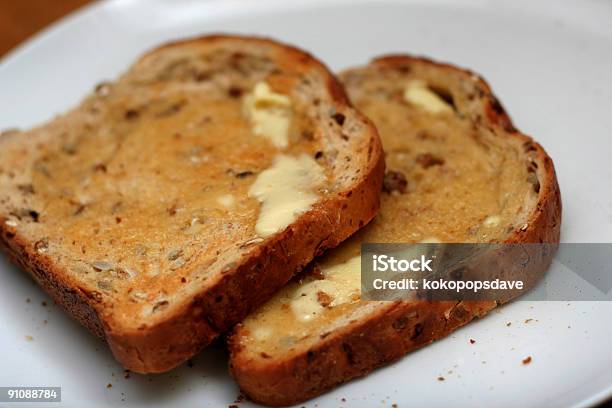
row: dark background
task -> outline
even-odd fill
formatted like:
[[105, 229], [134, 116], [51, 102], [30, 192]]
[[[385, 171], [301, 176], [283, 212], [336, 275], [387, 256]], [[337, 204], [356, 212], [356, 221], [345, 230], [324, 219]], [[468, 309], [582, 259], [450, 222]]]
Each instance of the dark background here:
[[91, 0], [0, 0], [0, 59], [9, 51], [25, 40], [51, 23], [57, 20], [72, 11], [86, 4], [91, 2]]

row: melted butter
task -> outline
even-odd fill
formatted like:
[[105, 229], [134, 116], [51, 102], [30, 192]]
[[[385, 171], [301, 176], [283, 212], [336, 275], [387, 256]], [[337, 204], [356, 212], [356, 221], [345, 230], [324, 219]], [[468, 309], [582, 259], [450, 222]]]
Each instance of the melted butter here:
[[258, 82], [255, 86], [252, 93], [245, 96], [243, 103], [245, 111], [249, 117], [252, 123], [252, 130], [254, 134], [268, 138], [270, 142], [280, 149], [285, 149], [288, 145], [288, 135], [291, 117], [291, 100], [285, 95], [279, 94], [272, 91], [267, 83], [263, 82]]
[[453, 111], [452, 107], [448, 104], [439, 96], [428, 88], [426, 82], [419, 80], [413, 80], [407, 84], [404, 90], [404, 99], [408, 102], [432, 113], [452, 113]]
[[347, 261], [327, 267], [323, 267], [322, 271], [324, 279], [311, 281], [297, 288], [289, 298], [290, 306], [296, 318], [301, 321], [305, 322], [314, 319], [328, 307], [334, 307], [343, 304], [355, 302], [359, 299], [361, 284], [361, 263], [360, 256], [355, 256]]
[[309, 210], [318, 199], [316, 190], [323, 185], [326, 179], [323, 170], [310, 155], [303, 154], [296, 158], [281, 154], [276, 157], [272, 166], [266, 170], [260, 173], [248, 192], [249, 196], [256, 198], [261, 204], [260, 213], [254, 230], [260, 237], [266, 237], [282, 230], [296, 220], [297, 216]]

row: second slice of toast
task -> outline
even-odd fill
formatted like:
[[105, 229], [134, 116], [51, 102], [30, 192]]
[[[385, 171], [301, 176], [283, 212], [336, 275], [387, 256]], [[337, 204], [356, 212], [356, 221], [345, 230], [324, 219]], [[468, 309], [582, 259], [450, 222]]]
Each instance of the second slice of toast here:
[[325, 66], [303, 51], [270, 40], [245, 37], [211, 36], [164, 45], [144, 55], [117, 81], [101, 84], [76, 108], [46, 124], [26, 132], [4, 132], [0, 138], [0, 246], [48, 292], [72, 316], [107, 341], [117, 359], [130, 371], [161, 372], [180, 364], [267, 300], [313, 257], [336, 245], [371, 220], [377, 211], [384, 164], [376, 128], [349, 104], [342, 88]]
[[[387, 167], [379, 215], [361, 231], [314, 263], [312, 272], [293, 282], [239, 325], [230, 339], [231, 371], [243, 391], [255, 401], [269, 405], [289, 405], [303, 401], [355, 377], [361, 376], [449, 333], [498, 306], [496, 301], [415, 301], [373, 302], [360, 301], [360, 242], [537, 243], [555, 243], [560, 240], [561, 200], [552, 161], [539, 144], [516, 130], [486, 83], [475, 74], [452, 66], [407, 56], [392, 56], [378, 59], [367, 66], [347, 71], [341, 75], [354, 104], [373, 120], [379, 130], [385, 151]], [[530, 285], [537, 281], [549, 266], [553, 250], [533, 260], [528, 267]]]

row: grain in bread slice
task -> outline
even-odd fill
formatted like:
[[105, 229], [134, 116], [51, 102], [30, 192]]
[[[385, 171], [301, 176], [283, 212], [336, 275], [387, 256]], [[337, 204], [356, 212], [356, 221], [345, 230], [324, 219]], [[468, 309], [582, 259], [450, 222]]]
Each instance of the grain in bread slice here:
[[[552, 161], [539, 144], [517, 131], [484, 80], [471, 72], [448, 65], [408, 56], [390, 56], [377, 59], [365, 67], [348, 70], [340, 76], [354, 105], [372, 119], [380, 133], [386, 158], [386, 172], [380, 212], [370, 224], [313, 264], [312, 272], [291, 283], [237, 327], [230, 339], [231, 371], [242, 390], [255, 401], [268, 405], [287, 405], [303, 401], [344, 382], [367, 373], [447, 334], [497, 306], [497, 301], [421, 301], [367, 302], [359, 300], [360, 242], [458, 242], [557, 243], [559, 239], [561, 208], [560, 196]], [[529, 264], [531, 285], [543, 274], [551, 262], [552, 251]]]
[[0, 243], [11, 259], [27, 271], [59, 304], [94, 333], [106, 339], [116, 358], [128, 369], [139, 372], [162, 372], [180, 364], [263, 303], [316, 255], [336, 245], [371, 220], [377, 210], [384, 165], [378, 135], [372, 124], [350, 106], [341, 86], [325, 66], [303, 51], [266, 39], [231, 36], [210, 36], [168, 44], [147, 53], [114, 82], [102, 83], [79, 106], [45, 124], [25, 132], [5, 132], [0, 139]]

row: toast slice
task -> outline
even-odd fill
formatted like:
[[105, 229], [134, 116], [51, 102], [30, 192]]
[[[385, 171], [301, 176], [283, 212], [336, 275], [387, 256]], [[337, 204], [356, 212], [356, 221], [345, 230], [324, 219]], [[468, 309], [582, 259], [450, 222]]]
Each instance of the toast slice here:
[[129, 370], [143, 373], [162, 372], [180, 364], [263, 303], [316, 255], [338, 244], [372, 219], [377, 211], [384, 166], [380, 142], [373, 124], [351, 107], [341, 86], [325, 66], [303, 51], [270, 40], [245, 37], [211, 36], [164, 45], [146, 54], [115, 82], [101, 84], [78, 107], [28, 132], [4, 132], [0, 141], [0, 243], [11, 259], [24, 269], [70, 314], [97, 335], [105, 338], [117, 359]]
[[[497, 301], [415, 301], [373, 302], [359, 301], [360, 242], [543, 242], [558, 243], [561, 215], [560, 195], [552, 161], [539, 144], [517, 131], [484, 80], [469, 71], [419, 58], [404, 56], [390, 56], [377, 59], [367, 66], [346, 71], [340, 76], [354, 105], [371, 118], [379, 130], [385, 151], [387, 171], [385, 175], [380, 214], [367, 226], [337, 248], [314, 262], [312, 272], [291, 283], [235, 329], [230, 339], [231, 373], [245, 393], [257, 402], [275, 406], [297, 403], [317, 395], [341, 383], [365, 374], [449, 333], [497, 306]], [[544, 273], [551, 261], [552, 252], [531, 266], [534, 281]]]

